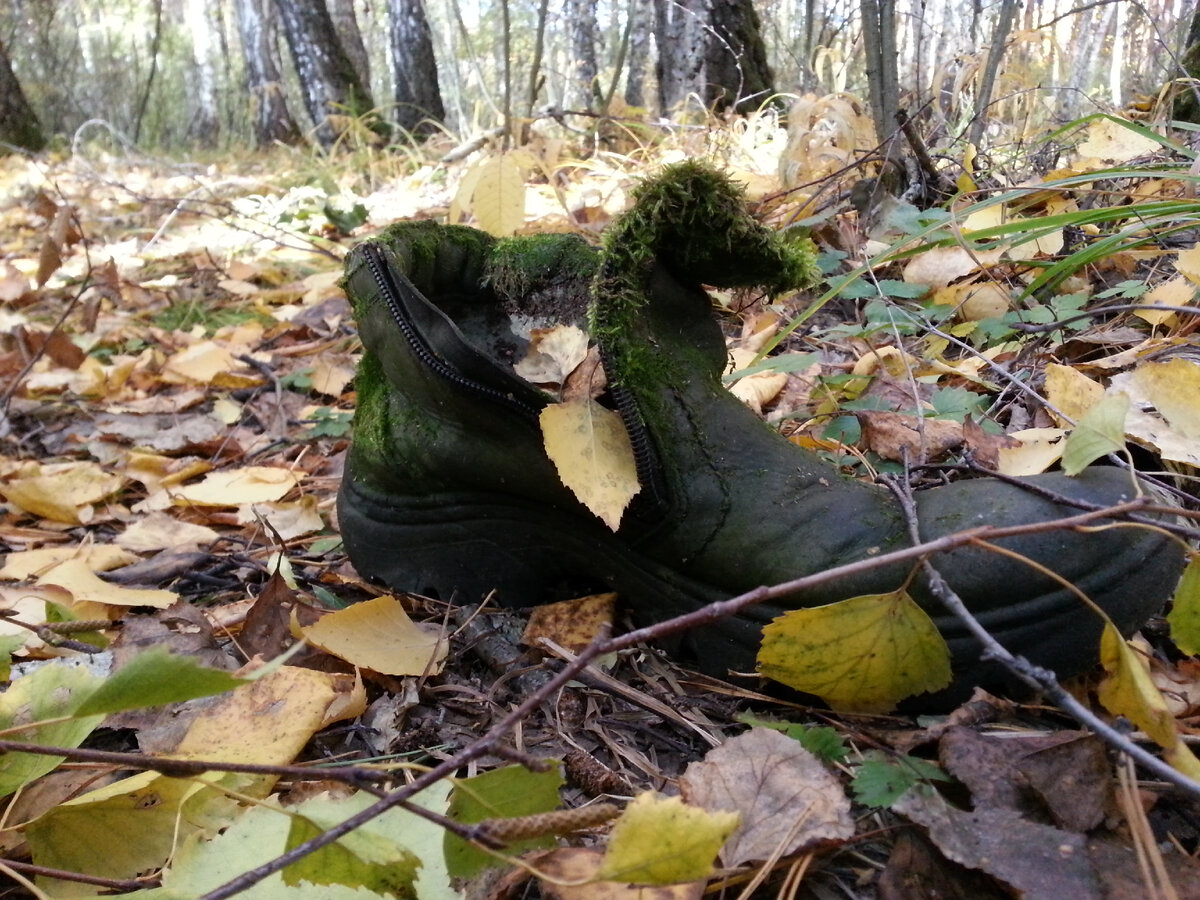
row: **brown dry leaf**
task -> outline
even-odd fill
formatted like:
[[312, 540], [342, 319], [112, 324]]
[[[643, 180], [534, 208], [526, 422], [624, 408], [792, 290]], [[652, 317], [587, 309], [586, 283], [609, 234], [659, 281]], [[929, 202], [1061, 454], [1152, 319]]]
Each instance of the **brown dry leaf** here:
[[596, 876], [604, 857], [603, 850], [585, 848], [559, 848], [526, 858], [536, 874], [543, 896], [555, 900], [700, 900], [704, 892], [706, 882], [700, 881], [674, 885], [654, 886], [636, 886], [618, 882], [597, 880]]
[[592, 400], [548, 405], [539, 417], [547, 454], [555, 465], [563, 484], [571, 490], [582, 503], [616, 532], [625, 508], [641, 488], [631, 442], [619, 414]]
[[70, 462], [44, 465], [33, 463], [20, 467], [17, 476], [0, 485], [0, 493], [10, 502], [31, 513], [53, 521], [76, 525], [90, 521], [94, 514], [94, 506], [118, 491], [123, 483], [123, 478], [106, 472], [94, 462]]
[[1086, 842], [1083, 836], [1028, 821], [1015, 812], [1007, 809], [987, 809], [968, 812], [952, 807], [935, 789], [919, 786], [908, 791], [891, 807], [894, 811], [924, 827], [935, 845], [949, 860], [987, 873], [1011, 886], [1024, 900], [1101, 900], [1103, 894], [1086, 853]]
[[878, 896], [884, 900], [1002, 900], [1011, 900], [1011, 894], [987, 876], [946, 859], [917, 829], [908, 828], [899, 832], [886, 866], [879, 879]]
[[57, 564], [39, 577], [38, 584], [55, 586], [69, 592], [75, 602], [90, 602], [111, 606], [132, 607], [145, 606], [164, 609], [174, 604], [179, 598], [174, 592], [163, 590], [129, 589], [102, 580], [95, 574], [84, 559], [76, 558]]
[[964, 442], [963, 425], [952, 421], [911, 416], [899, 413], [877, 410], [864, 410], [855, 413], [863, 431], [863, 440], [866, 446], [883, 458], [920, 464], [935, 461]]
[[1021, 446], [1020, 441], [1006, 434], [995, 434], [986, 430], [969, 416], [963, 423], [963, 435], [965, 444], [979, 464], [986, 468], [995, 470], [999, 468], [999, 451]]
[[588, 335], [575, 325], [559, 325], [548, 329], [533, 329], [525, 357], [514, 365], [514, 372], [525, 380], [538, 385], [563, 385], [570, 374], [583, 363], [588, 354]]
[[598, 346], [591, 346], [584, 360], [574, 370], [569, 373], [561, 388], [561, 401], [565, 403], [577, 402], [585, 400], [595, 400], [607, 390], [607, 380], [600, 357]]
[[522, 635], [521, 642], [526, 645], [537, 648], [541, 646], [540, 639], [545, 637], [562, 647], [576, 653], [586, 648], [605, 626], [611, 627], [615, 611], [617, 595], [613, 593], [604, 593], [576, 599], [538, 606], [531, 612], [528, 623]]
[[390, 596], [380, 596], [325, 615], [312, 625], [299, 629], [310, 643], [352, 664], [385, 674], [402, 676], [440, 673], [449, 647], [440, 628], [419, 625], [411, 620], [398, 600]]
[[688, 803], [715, 811], [739, 812], [742, 822], [727, 840], [720, 854], [726, 867], [788, 854], [819, 842], [846, 840], [854, 835], [855, 827], [850, 812], [850, 803], [840, 783], [818, 759], [794, 740], [771, 728], [754, 728], [709, 751], [703, 761], [691, 763], [680, 780], [681, 794]]
[[298, 476], [290, 470], [279, 467], [261, 466], [248, 466], [240, 468], [210, 472], [200, 483], [171, 489], [170, 493], [175, 505], [187, 505], [229, 507], [238, 507], [248, 504], [279, 501], [300, 482]]

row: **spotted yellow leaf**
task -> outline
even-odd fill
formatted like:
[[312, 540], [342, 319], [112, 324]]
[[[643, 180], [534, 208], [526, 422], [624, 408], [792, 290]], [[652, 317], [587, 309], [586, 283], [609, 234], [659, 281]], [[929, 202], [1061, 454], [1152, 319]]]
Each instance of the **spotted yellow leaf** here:
[[727, 838], [740, 825], [740, 813], [726, 811], [714, 812], [687, 805], [678, 797], [664, 797], [651, 791], [640, 794], [628, 805], [613, 827], [606, 853], [595, 878], [631, 884], [668, 884], [703, 880], [712, 873], [715, 858]]
[[632, 446], [620, 415], [591, 400], [579, 400], [547, 406], [541, 413], [540, 420], [546, 452], [555, 465], [562, 481], [584, 505], [615, 531], [628, 504], [640, 489]]
[[927, 613], [903, 590], [888, 593], [864, 595], [823, 606], [789, 611], [765, 627], [758, 661], [761, 674], [795, 689], [818, 696], [836, 710], [864, 712], [887, 712], [905, 697], [945, 688], [951, 681], [950, 655], [947, 645]]

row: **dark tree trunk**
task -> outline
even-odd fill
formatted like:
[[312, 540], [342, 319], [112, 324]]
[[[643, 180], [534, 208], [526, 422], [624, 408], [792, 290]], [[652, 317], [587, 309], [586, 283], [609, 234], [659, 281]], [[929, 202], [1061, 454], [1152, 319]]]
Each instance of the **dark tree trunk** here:
[[[1183, 69], [1180, 75], [1188, 79], [1200, 79], [1200, 1], [1193, 9], [1184, 50], [1180, 57], [1180, 63]], [[1175, 120], [1193, 123], [1200, 123], [1200, 93], [1194, 81], [1184, 84], [1174, 98], [1172, 115]]]
[[646, 106], [645, 93], [645, 77], [649, 56], [650, 30], [650, 7], [649, 0], [630, 0], [628, 14], [631, 18], [627, 62], [627, 73], [624, 97], [626, 104], [635, 107], [642, 107]]
[[711, 0], [710, 25], [712, 30], [707, 33], [706, 86], [706, 103], [719, 109], [732, 106], [740, 113], [753, 111], [775, 93], [774, 74], [769, 65], [759, 17], [751, 0]]
[[719, 110], [732, 107], [742, 112], [754, 109], [774, 92], [773, 74], [767, 62], [760, 21], [750, 0], [656, 0], [656, 28], [658, 55], [659, 98], [662, 112], [668, 114], [694, 94], [705, 107]]
[[567, 102], [569, 107], [581, 110], [591, 110], [597, 105], [596, 100], [600, 97], [597, 84], [598, 70], [596, 48], [597, 23], [596, 16], [596, 0], [566, 0], [566, 12], [569, 22], [574, 70], [569, 80]]
[[[895, 0], [861, 0], [860, 5], [863, 22], [863, 30], [870, 103], [878, 138], [884, 141], [899, 131], [896, 115], [899, 109], [899, 98], [897, 56], [895, 29]], [[900, 147], [900, 142], [893, 139], [884, 155], [892, 159]]]
[[274, 26], [271, 17], [273, 9], [268, 0], [236, 0], [236, 8], [252, 109], [255, 140], [260, 147], [276, 142], [291, 144], [299, 142], [301, 136], [299, 128], [289, 111], [280, 75]]
[[395, 84], [396, 122], [402, 128], [415, 135], [427, 135], [434, 132], [445, 117], [430, 29], [421, 0], [389, 0], [390, 38], [392, 59], [395, 71]]
[[[275, 7], [279, 14], [300, 83], [305, 105], [316, 127], [316, 137], [321, 145], [328, 147], [337, 139], [338, 133], [329, 120], [330, 116], [360, 117], [370, 115], [374, 105], [366, 88], [362, 83], [338, 39], [324, 0], [275, 0]], [[381, 130], [382, 123], [375, 119], [372, 124], [373, 130]]]
[[[18, 80], [14, 73], [4, 44], [0, 41], [0, 145], [9, 145], [35, 152], [42, 149], [46, 143], [39, 120], [29, 105]], [[0, 146], [0, 155], [7, 151], [7, 147]]]
[[369, 57], [355, 13], [353, 0], [328, 0], [330, 13], [336, 33], [361, 83], [369, 89], [371, 83]]

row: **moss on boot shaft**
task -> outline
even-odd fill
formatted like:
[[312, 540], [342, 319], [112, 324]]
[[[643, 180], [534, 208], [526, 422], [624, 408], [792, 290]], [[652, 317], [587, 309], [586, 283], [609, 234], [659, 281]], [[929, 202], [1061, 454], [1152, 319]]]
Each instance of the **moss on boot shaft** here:
[[608, 375], [619, 384], [637, 370], [644, 347], [630, 338], [634, 323], [651, 297], [647, 282], [653, 262], [661, 262], [682, 284], [724, 287], [760, 287], [772, 294], [809, 285], [817, 280], [814, 248], [808, 239], [795, 240], [783, 233], [770, 230], [748, 215], [744, 190], [722, 173], [703, 162], [688, 161], [666, 167], [659, 175], [642, 183], [633, 193], [634, 205], [604, 233], [601, 269], [593, 285], [593, 303], [590, 313], [591, 334], [610, 355], [615, 371]]

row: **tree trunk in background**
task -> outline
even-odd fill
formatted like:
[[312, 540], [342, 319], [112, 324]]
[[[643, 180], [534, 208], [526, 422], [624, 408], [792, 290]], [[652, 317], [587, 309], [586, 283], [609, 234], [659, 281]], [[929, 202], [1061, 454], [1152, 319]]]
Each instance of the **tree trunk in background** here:
[[[1184, 70], [1175, 76], [1200, 79], [1200, 0], [1193, 9], [1184, 49], [1179, 59]], [[1194, 123], [1200, 123], [1200, 86], [1194, 83], [1182, 85], [1174, 100], [1172, 113], [1173, 119]]]
[[236, 0], [236, 11], [253, 114], [254, 137], [258, 146], [262, 147], [277, 141], [289, 144], [298, 143], [301, 137], [300, 130], [288, 108], [280, 74], [274, 28], [270, 16], [273, 10], [269, 0]]
[[395, 77], [396, 122], [402, 128], [415, 135], [427, 135], [437, 130], [437, 123], [444, 122], [445, 116], [430, 28], [421, 0], [389, 0], [390, 41]]
[[[878, 138], [883, 142], [898, 133], [899, 125], [896, 116], [899, 109], [899, 95], [895, 22], [895, 0], [860, 0], [870, 104]], [[885, 150], [885, 157], [893, 159], [899, 150], [901, 141], [893, 138]]]
[[629, 0], [628, 14], [631, 20], [626, 69], [627, 69], [624, 98], [627, 105], [635, 107], [644, 107], [646, 103], [644, 90], [646, 69], [649, 57], [650, 27], [650, 0]]
[[336, 34], [362, 85], [369, 90], [371, 85], [369, 56], [356, 18], [353, 0], [328, 0], [330, 14]]
[[[322, 146], [332, 146], [339, 133], [328, 120], [331, 115], [357, 117], [369, 114], [374, 105], [368, 91], [361, 81], [338, 39], [324, 0], [275, 0], [275, 7], [280, 17], [300, 84], [306, 108], [316, 127], [316, 138]], [[373, 130], [380, 130], [381, 123], [376, 118], [372, 124]]]
[[[14, 73], [4, 44], [0, 41], [0, 143], [35, 152], [42, 149], [46, 143], [38, 118], [29, 105], [18, 80]], [[8, 148], [0, 146], [0, 154], [6, 153]]]
[[706, 104], [720, 109], [732, 106], [740, 113], [752, 112], [775, 93], [774, 75], [768, 62], [766, 47], [762, 36], [760, 20], [751, 0], [711, 0], [710, 21], [711, 31], [707, 31], [706, 76]]
[[986, 63], [977, 93], [975, 116], [968, 133], [968, 140], [978, 146], [982, 138], [987, 119], [988, 110], [1001, 64], [1016, 15], [1017, 0], [1001, 0], [1001, 6], [995, 26]]
[[659, 100], [662, 113], [667, 114], [685, 102], [690, 95], [695, 95], [706, 108], [722, 109], [734, 106], [740, 113], [753, 109], [774, 91], [773, 74], [767, 62], [760, 21], [750, 0], [656, 0], [656, 32], [658, 55]]
[[655, 31], [658, 54], [656, 65], [659, 93], [659, 107], [662, 115], [669, 116], [685, 103], [691, 94], [704, 103], [705, 71], [705, 30], [709, 15], [709, 0], [655, 0], [656, 23]]
[[569, 24], [574, 71], [569, 76], [566, 104], [570, 109], [591, 110], [597, 107], [599, 97], [597, 81], [598, 71], [596, 48], [597, 25], [596, 10], [596, 0], [566, 0], [565, 11]]
[[216, 93], [216, 75], [213, 62], [213, 25], [209, 17], [207, 0], [187, 0], [184, 11], [184, 19], [192, 41], [192, 54], [196, 75], [188, 100], [194, 111], [188, 130], [189, 137], [197, 141], [203, 146], [214, 146], [217, 142], [219, 130]]

